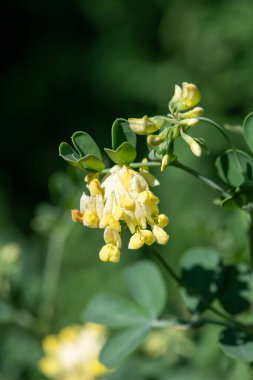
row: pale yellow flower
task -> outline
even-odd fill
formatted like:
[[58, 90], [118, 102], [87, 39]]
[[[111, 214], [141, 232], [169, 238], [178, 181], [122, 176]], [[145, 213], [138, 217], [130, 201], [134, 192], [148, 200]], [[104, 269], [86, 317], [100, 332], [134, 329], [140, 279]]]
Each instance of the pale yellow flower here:
[[99, 354], [102, 347], [105, 342], [105, 330], [102, 326], [90, 323], [88, 323], [83, 326], [70, 326], [65, 328], [57, 335], [49, 335], [43, 340], [42, 345], [45, 355], [39, 362], [39, 367], [42, 373], [49, 378], [55, 380], [94, 380], [103, 375], [109, 370], [101, 363], [99, 361]]
[[168, 218], [163, 214], [159, 215], [159, 211], [158, 207], [159, 199], [150, 190], [149, 185], [156, 185], [160, 183], [143, 167], [139, 173], [126, 166], [122, 166], [115, 165], [101, 182], [96, 178], [91, 180], [88, 184], [90, 195], [83, 194], [80, 203], [80, 210], [72, 210], [72, 219], [88, 227], [105, 229], [104, 236], [105, 244], [100, 251], [99, 255], [101, 260], [118, 263], [120, 259], [122, 225], [126, 224], [132, 235], [129, 242], [129, 249], [140, 249], [144, 244], [151, 245], [156, 241], [160, 244], [168, 244], [169, 236], [163, 229], [168, 223]]

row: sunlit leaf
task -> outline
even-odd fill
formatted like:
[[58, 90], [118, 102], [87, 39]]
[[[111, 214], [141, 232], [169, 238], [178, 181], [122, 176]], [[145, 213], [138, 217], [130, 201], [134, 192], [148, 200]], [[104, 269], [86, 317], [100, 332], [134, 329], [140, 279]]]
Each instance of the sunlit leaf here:
[[161, 274], [156, 265], [148, 261], [143, 260], [127, 268], [123, 272], [123, 277], [130, 291], [132, 296], [139, 305], [143, 307], [151, 318], [156, 318], [162, 311], [165, 305], [166, 301], [166, 288], [164, 280]]
[[91, 300], [86, 309], [84, 315], [84, 320], [89, 321], [96, 323], [105, 325], [112, 328], [116, 328], [127, 327], [132, 326], [138, 324], [147, 324], [147, 317], [144, 313], [142, 309], [132, 302], [128, 300], [118, 296], [105, 294], [98, 294]]
[[73, 134], [71, 138], [73, 143], [75, 147], [78, 151], [81, 157], [83, 157], [87, 155], [91, 155], [95, 156], [99, 159], [102, 160], [102, 158], [101, 153], [99, 148], [91, 136], [85, 132], [79, 131]]
[[136, 150], [131, 144], [127, 142], [123, 142], [116, 150], [116, 151], [106, 148], [105, 147], [105, 151], [110, 158], [114, 163], [121, 164], [128, 164], [134, 161], [136, 157]]
[[147, 325], [140, 325], [133, 328], [125, 330], [110, 338], [109, 339], [103, 348], [100, 357], [101, 361], [109, 368], [114, 368], [118, 366], [122, 361], [140, 346], [150, 330], [150, 327]]
[[68, 143], [64, 142], [60, 144], [59, 149], [59, 153], [62, 158], [69, 163], [74, 166], [80, 167], [78, 161], [80, 157], [78, 154]]
[[129, 142], [133, 147], [136, 147], [136, 136], [134, 132], [130, 129], [128, 121], [124, 119], [120, 118], [119, 118], [114, 121], [114, 122], [112, 126], [112, 146], [113, 150], [116, 150], [121, 144], [125, 142]]
[[90, 154], [89, 154], [86, 156], [81, 158], [78, 162], [81, 165], [86, 166], [84, 167], [95, 171], [102, 171], [105, 167], [105, 166], [104, 162], [95, 156]]

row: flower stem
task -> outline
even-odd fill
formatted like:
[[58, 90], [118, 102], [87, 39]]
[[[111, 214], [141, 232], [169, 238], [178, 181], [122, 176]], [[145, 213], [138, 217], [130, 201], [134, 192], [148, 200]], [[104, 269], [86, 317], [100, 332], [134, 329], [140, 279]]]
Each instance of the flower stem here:
[[183, 170], [194, 176], [199, 179], [203, 182], [209, 187], [213, 190], [218, 192], [222, 194], [225, 197], [230, 197], [230, 196], [222, 187], [217, 184], [212, 180], [204, 176], [195, 170], [183, 164], [178, 161], [175, 161], [171, 163], [171, 166], [173, 166]]
[[219, 130], [226, 140], [231, 148], [234, 154], [235, 159], [238, 167], [242, 174], [245, 174], [237, 153], [236, 149], [234, 145], [228, 136], [225, 131], [219, 124], [208, 118], [202, 117], [198, 117], [198, 120], [202, 121], [214, 126], [215, 127]]
[[201, 318], [202, 319], [190, 320], [183, 320], [179, 319], [171, 320], [156, 320], [151, 323], [152, 328], [159, 328], [157, 329], [169, 328], [171, 327], [179, 330], [183, 330], [197, 328], [202, 327], [208, 324], [210, 324], [220, 326], [229, 327], [233, 326], [230, 322], [222, 320], [211, 319]]

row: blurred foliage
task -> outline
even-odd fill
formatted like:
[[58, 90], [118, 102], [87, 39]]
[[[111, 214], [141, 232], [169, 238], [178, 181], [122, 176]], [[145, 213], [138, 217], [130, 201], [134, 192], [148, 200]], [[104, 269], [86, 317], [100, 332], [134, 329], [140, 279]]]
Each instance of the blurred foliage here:
[[[197, 83], [203, 95], [203, 105], [209, 115], [224, 123], [241, 124], [244, 116], [253, 108], [253, 88], [251, 84], [253, 52], [250, 48], [253, 40], [253, 5], [251, 0], [194, 1], [178, 0], [148, 0], [144, 2], [129, 0], [109, 0], [43, 1], [17, 0], [11, 3], [5, 0], [2, 2], [1, 23], [4, 28], [1, 67], [1, 107], [0, 120], [2, 137], [1, 156], [0, 224], [1, 228], [0, 248], [17, 248], [20, 253], [12, 267], [1, 265], [0, 274], [0, 380], [38, 380], [43, 378], [37, 370], [37, 361], [42, 356], [40, 342], [46, 334], [57, 331], [65, 325], [79, 322], [85, 305], [100, 288], [125, 296], [127, 291], [119, 275], [120, 269], [144, 256], [145, 252], [135, 253], [126, 251], [120, 264], [116, 267], [98, 262], [97, 254], [102, 239], [98, 231], [89, 231], [71, 223], [69, 210], [79, 203], [82, 179], [73, 167], [65, 174], [65, 164], [57, 157], [59, 143], [77, 130], [86, 130], [101, 147], [110, 145], [110, 126], [116, 117], [126, 118], [166, 112], [168, 100], [173, 91], [174, 84], [186, 81]], [[177, 270], [181, 254], [193, 246], [211, 246], [218, 250], [227, 266], [247, 262], [246, 219], [240, 211], [226, 212], [213, 203], [213, 194], [188, 175], [170, 167], [160, 181], [163, 185], [157, 191], [164, 211], [171, 219], [171, 243], [160, 250]], [[169, 346], [166, 355], [151, 358], [144, 346], [112, 375], [111, 379], [161, 380], [202, 379], [218, 380], [222, 378], [252, 380], [251, 368], [239, 361], [233, 361], [221, 355], [216, 343], [219, 329], [215, 328], [191, 335], [192, 344], [187, 352], [181, 349], [175, 350], [176, 342]], [[196, 131], [209, 142], [211, 154], [200, 160], [196, 159], [179, 144], [177, 148], [183, 161], [214, 177], [214, 159], [226, 148], [225, 141], [210, 127], [197, 127]], [[188, 311], [182, 309], [179, 292], [173, 283], [169, 283], [168, 311], [176, 315], [185, 315]], [[238, 145], [247, 148], [242, 139]]]

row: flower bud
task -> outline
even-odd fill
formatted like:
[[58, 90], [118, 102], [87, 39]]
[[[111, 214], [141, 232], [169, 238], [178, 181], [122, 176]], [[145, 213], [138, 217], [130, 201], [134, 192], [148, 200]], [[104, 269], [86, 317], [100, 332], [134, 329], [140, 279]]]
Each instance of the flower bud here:
[[200, 157], [202, 152], [201, 146], [195, 139], [188, 135], [189, 134], [184, 133], [183, 129], [181, 127], [180, 132], [181, 136], [183, 139], [189, 146], [192, 152], [195, 156]]
[[164, 214], [160, 214], [157, 219], [158, 225], [158, 226], [162, 228], [166, 227], [169, 223], [169, 218]]
[[196, 118], [192, 118], [190, 119], [184, 119], [179, 122], [180, 125], [186, 127], [190, 127], [195, 125], [200, 121]]
[[131, 236], [128, 247], [130, 249], [137, 249], [141, 248], [144, 244], [144, 242], [139, 233], [137, 233], [139, 232], [135, 233]]
[[100, 260], [106, 262], [118, 263], [120, 260], [120, 252], [118, 248], [115, 245], [111, 244], [107, 244], [103, 246], [99, 253]]
[[182, 84], [182, 102], [186, 110], [195, 106], [200, 102], [201, 96], [200, 92], [196, 85], [190, 83], [184, 82]]
[[182, 89], [180, 86], [176, 85], [174, 95], [170, 103], [173, 108], [178, 111], [184, 111], [191, 108], [195, 107], [199, 102], [201, 98], [201, 95], [199, 90], [196, 85], [190, 83], [184, 82], [182, 84]]
[[160, 227], [156, 225], [154, 225], [152, 230], [155, 238], [159, 244], [166, 245], [168, 243], [169, 239], [169, 235]]
[[128, 119], [131, 130], [135, 133], [141, 135], [146, 135], [155, 132], [160, 129], [160, 125], [146, 116], [142, 117], [144, 118], [132, 118]]
[[154, 135], [150, 134], [149, 136], [148, 134], [147, 140], [147, 144], [151, 146], [155, 146], [160, 145], [163, 141], [163, 140], [160, 135]]
[[201, 107], [196, 107], [191, 110], [183, 113], [181, 113], [179, 114], [179, 118], [182, 119], [188, 119], [195, 118], [200, 116], [204, 113], [204, 109]]
[[170, 162], [170, 156], [167, 154], [163, 156], [161, 166], [161, 172], [165, 171], [165, 170], [169, 164]]
[[141, 236], [143, 240], [146, 245], [152, 245], [155, 241], [155, 240], [154, 236], [150, 230], [141, 230]]
[[198, 142], [196, 141], [193, 139], [192, 139], [189, 145], [192, 152], [195, 156], [200, 157], [202, 153], [202, 150], [200, 144], [196, 143]]

